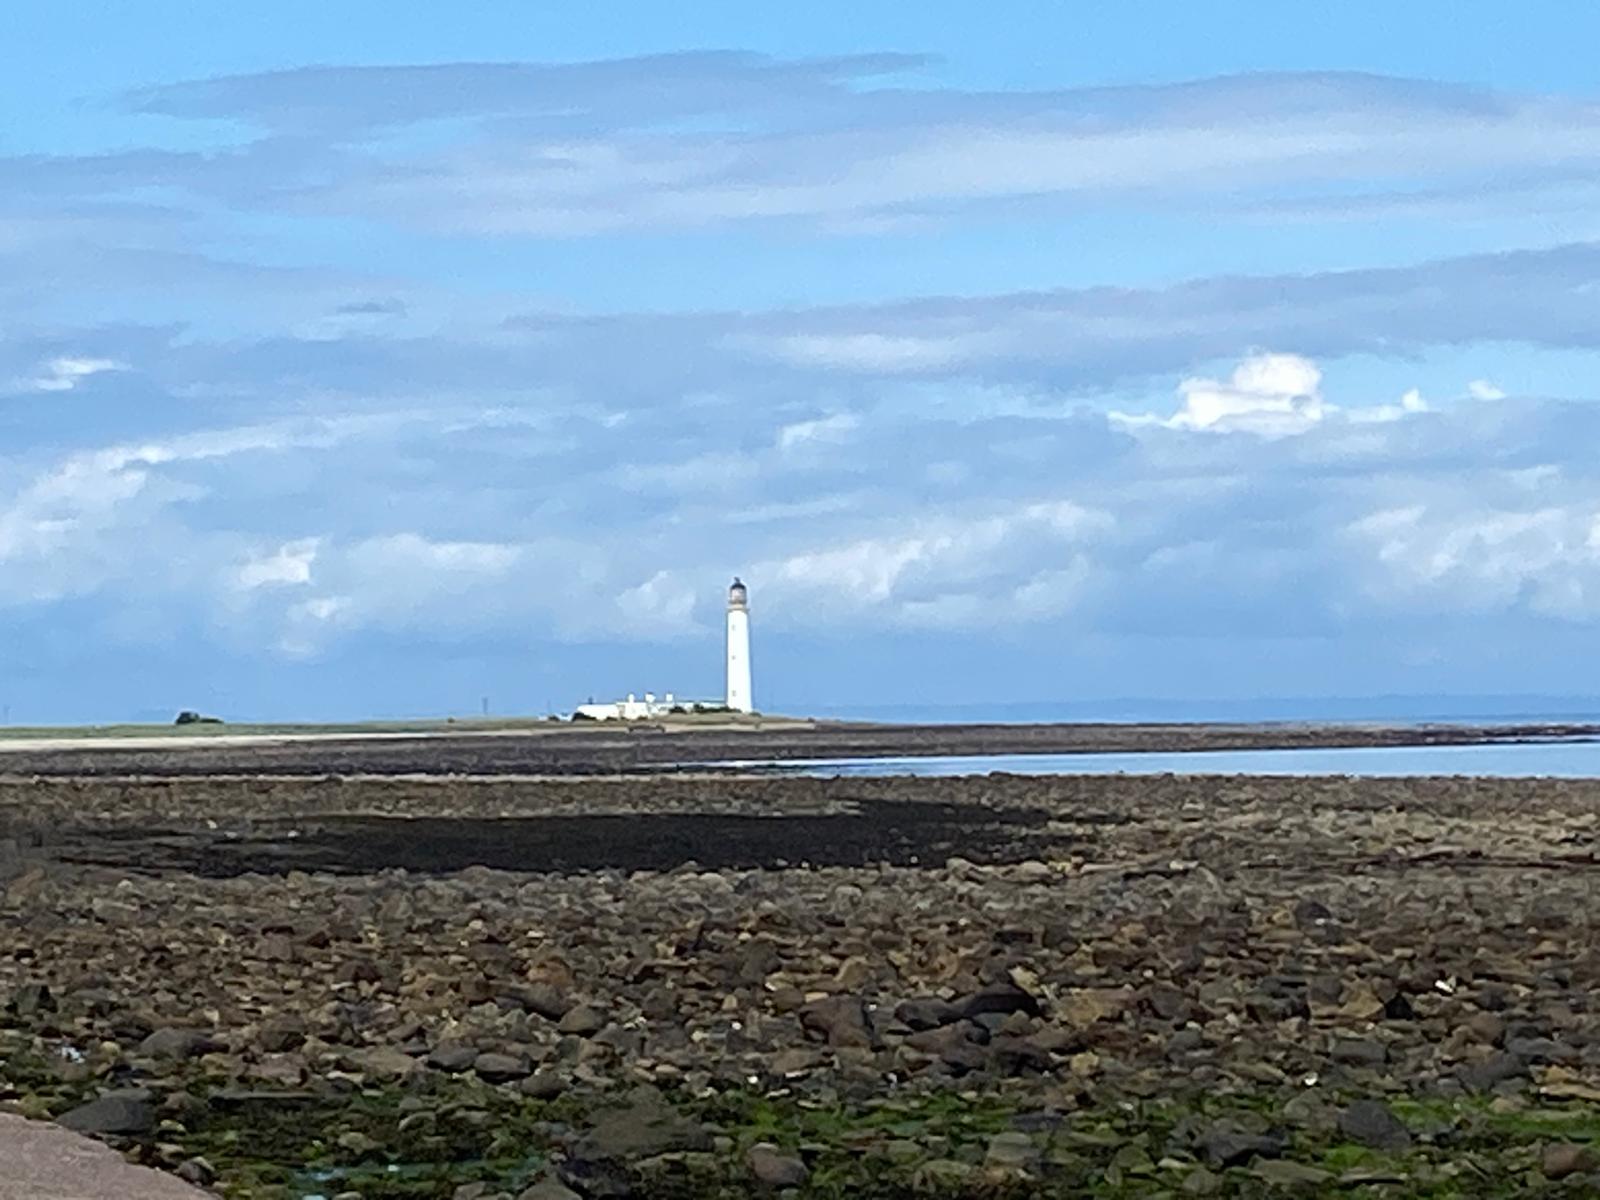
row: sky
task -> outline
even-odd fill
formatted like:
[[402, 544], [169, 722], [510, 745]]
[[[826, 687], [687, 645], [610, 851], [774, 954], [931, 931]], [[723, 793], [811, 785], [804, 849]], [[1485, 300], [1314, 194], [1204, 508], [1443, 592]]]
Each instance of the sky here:
[[636, 690], [719, 695], [724, 589], [736, 573], [751, 586], [756, 703], [771, 712], [1095, 703], [1128, 697], [1224, 707], [1266, 698], [1593, 696], [1600, 599], [1600, 109], [1591, 67], [1600, 11], [1556, 3], [1075, 3], [733, 5], [418, 3], [12, 1], [0, 12], [0, 717], [12, 724], [166, 718], [185, 707], [244, 721], [544, 712]]

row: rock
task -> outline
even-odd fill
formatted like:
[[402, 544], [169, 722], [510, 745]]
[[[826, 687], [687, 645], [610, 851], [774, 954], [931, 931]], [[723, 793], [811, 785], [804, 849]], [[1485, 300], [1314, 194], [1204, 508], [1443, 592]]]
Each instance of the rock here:
[[1405, 1125], [1395, 1116], [1385, 1104], [1375, 1100], [1360, 1100], [1349, 1105], [1339, 1116], [1338, 1129], [1346, 1138], [1373, 1149], [1388, 1151], [1405, 1150], [1411, 1143], [1411, 1136]]
[[17, 987], [12, 994], [7, 1007], [12, 1014], [19, 1018], [26, 1019], [45, 1013], [57, 1012], [57, 1001], [48, 985], [38, 982], [30, 982]]
[[1180, 1189], [1186, 1195], [1208, 1196], [1216, 1194], [1222, 1187], [1223, 1179], [1203, 1166], [1198, 1166], [1186, 1175]]
[[1527, 1064], [1515, 1055], [1505, 1052], [1498, 1052], [1479, 1062], [1463, 1065], [1457, 1069], [1456, 1075], [1462, 1085], [1475, 1092], [1487, 1092], [1503, 1082], [1525, 1076], [1527, 1072]]
[[1192, 1008], [1187, 996], [1181, 991], [1172, 987], [1161, 986], [1152, 989], [1145, 999], [1146, 1004], [1154, 1016], [1166, 1021], [1174, 1021], [1188, 1018]]
[[579, 1194], [555, 1179], [545, 1179], [518, 1193], [516, 1200], [582, 1200]]
[[268, 1053], [279, 1053], [292, 1051], [300, 1047], [305, 1041], [305, 1030], [303, 1022], [291, 1016], [272, 1019], [263, 1023], [256, 1037], [256, 1044], [262, 1050]]
[[767, 1188], [777, 1189], [803, 1186], [809, 1178], [809, 1170], [799, 1158], [783, 1154], [777, 1147], [769, 1143], [757, 1143], [751, 1147], [746, 1156], [746, 1163], [752, 1175], [758, 1183]]
[[1331, 1172], [1283, 1159], [1273, 1160], [1262, 1160], [1250, 1173], [1273, 1186], [1291, 1188], [1305, 1188], [1320, 1187], [1334, 1178]]
[[1600, 1157], [1588, 1146], [1570, 1143], [1549, 1143], [1544, 1146], [1541, 1155], [1541, 1170], [1548, 1179], [1559, 1180], [1575, 1174], [1592, 1171], [1600, 1167]]
[[1337, 1128], [1337, 1116], [1328, 1102], [1311, 1091], [1307, 1091], [1293, 1097], [1282, 1105], [1279, 1111], [1283, 1119], [1296, 1126], [1318, 1134], [1328, 1133]]
[[1542, 1064], [1561, 1063], [1573, 1063], [1579, 1059], [1578, 1052], [1571, 1047], [1549, 1038], [1539, 1037], [1508, 1038], [1505, 1045], [1506, 1052], [1526, 1062]]
[[262, 1056], [260, 1060], [247, 1068], [248, 1078], [291, 1088], [299, 1087], [304, 1081], [307, 1073], [302, 1056], [291, 1054], [271, 1054]]
[[557, 1072], [545, 1070], [537, 1072], [520, 1081], [517, 1089], [524, 1095], [534, 1099], [547, 1100], [560, 1096], [566, 1089], [568, 1085], [566, 1078]]
[[1506, 1021], [1497, 1014], [1486, 1012], [1476, 1013], [1464, 1023], [1464, 1027], [1476, 1041], [1492, 1045], [1500, 1044], [1506, 1032]]
[[961, 1019], [963, 1015], [962, 1007], [945, 1000], [933, 997], [920, 997], [902, 1001], [895, 1009], [895, 1018], [913, 1030], [921, 1031], [939, 1028]]
[[1010, 1170], [1028, 1170], [1037, 1165], [1041, 1157], [1039, 1148], [1027, 1133], [1018, 1131], [997, 1133], [989, 1139], [985, 1154], [985, 1165]]
[[942, 1195], [951, 1192], [959, 1194], [966, 1188], [977, 1170], [972, 1164], [948, 1158], [928, 1160], [916, 1168], [913, 1174], [913, 1186], [919, 1195], [926, 1192]]
[[560, 990], [548, 983], [536, 983], [517, 991], [516, 996], [525, 1009], [549, 1020], [558, 1022], [568, 1014], [575, 1006], [573, 1001]]
[[349, 1154], [361, 1159], [370, 1158], [382, 1145], [368, 1135], [356, 1130], [349, 1130], [338, 1135], [334, 1143]]
[[1048, 864], [1038, 860], [1026, 860], [1012, 866], [1010, 870], [1014, 878], [1023, 883], [1032, 884], [1051, 882], [1056, 876], [1056, 871]]
[[1379, 1067], [1387, 1062], [1388, 1056], [1386, 1048], [1380, 1043], [1371, 1039], [1336, 1039], [1329, 1052], [1334, 1061], [1357, 1066]]
[[998, 1071], [1005, 1075], [1017, 1075], [1029, 1072], [1048, 1072], [1053, 1066], [1054, 1060], [1052, 1054], [1032, 1038], [1002, 1034], [992, 1038], [989, 1047], [989, 1056]]
[[574, 1156], [586, 1160], [632, 1160], [652, 1157], [669, 1152], [710, 1150], [712, 1143], [711, 1135], [701, 1125], [676, 1111], [653, 1089], [641, 1089], [631, 1095], [627, 1105], [603, 1115], [574, 1146]]
[[1319, 1013], [1313, 1008], [1313, 1015], [1330, 1015], [1340, 1019], [1361, 1022], [1369, 1022], [1377, 1020], [1385, 1014], [1385, 1003], [1370, 984], [1361, 982], [1345, 989], [1341, 1003], [1328, 1014]]
[[27, 858], [21, 845], [15, 837], [0, 838], [0, 882], [8, 881], [23, 873], [26, 868]]
[[1060, 1016], [1075, 1028], [1083, 1029], [1096, 1023], [1118, 1017], [1133, 1005], [1136, 994], [1129, 988], [1078, 988], [1065, 991], [1062, 996]]
[[478, 1055], [473, 1063], [473, 1069], [479, 1077], [490, 1083], [510, 1082], [524, 1078], [529, 1074], [529, 1067], [524, 1059], [512, 1055], [489, 1052]]
[[1300, 901], [1294, 906], [1293, 915], [1295, 921], [1301, 928], [1322, 924], [1333, 920], [1333, 914], [1323, 903], [1311, 898], [1307, 898]]
[[807, 1004], [798, 1011], [801, 1028], [809, 1035], [825, 1042], [832, 1048], [858, 1047], [872, 1048], [874, 1041], [864, 1001], [855, 996], [830, 996]]
[[345, 959], [335, 971], [334, 978], [335, 983], [348, 985], [363, 984], [375, 984], [381, 982], [383, 976], [378, 966], [370, 959]]
[[210, 1162], [201, 1156], [183, 1161], [174, 1172], [179, 1179], [199, 1187], [208, 1187], [217, 1180], [217, 1172]]
[[139, 1052], [150, 1057], [180, 1059], [194, 1058], [220, 1047], [212, 1037], [199, 1031], [169, 1028], [154, 1031], [140, 1043]]
[[937, 1058], [947, 1066], [960, 1073], [980, 1069], [987, 1060], [987, 1053], [983, 1045], [974, 1040], [974, 1034], [982, 1034], [976, 1027], [964, 1022], [960, 1025], [949, 1025], [913, 1034], [906, 1039], [907, 1046]]
[[131, 925], [139, 919], [140, 913], [137, 905], [105, 897], [98, 897], [91, 902], [91, 912], [96, 919], [110, 925]]
[[810, 1049], [795, 1048], [779, 1052], [768, 1062], [768, 1070], [774, 1076], [781, 1078], [794, 1078], [802, 1076], [817, 1068], [824, 1061], [819, 1053]]
[[396, 1080], [407, 1078], [422, 1070], [422, 1064], [416, 1059], [392, 1047], [379, 1047], [358, 1053], [354, 1057], [364, 1072], [379, 1079]]
[[109, 1092], [64, 1114], [56, 1120], [58, 1124], [74, 1132], [97, 1135], [136, 1135], [150, 1132], [156, 1125], [156, 1114], [150, 1093], [141, 1088]]
[[593, 1008], [586, 1005], [580, 1005], [571, 1009], [559, 1020], [558, 1029], [560, 1033], [585, 1037], [591, 1037], [606, 1026], [605, 1016]]
[[995, 984], [985, 988], [968, 997], [961, 1005], [962, 1016], [970, 1020], [985, 1014], [1009, 1015], [1020, 1011], [1034, 1017], [1040, 1015], [1042, 1010], [1037, 999], [1022, 988], [1008, 982]]
[[175, 1177], [127, 1163], [115, 1150], [55, 1125], [0, 1113], [0, 1200], [83, 1200], [115, 1196], [116, 1200], [206, 1200], [206, 1194]]
[[1242, 1164], [1255, 1155], [1269, 1158], [1279, 1156], [1286, 1147], [1286, 1139], [1275, 1133], [1252, 1133], [1244, 1131], [1227, 1122], [1218, 1122], [1204, 1131], [1197, 1140], [1198, 1147], [1212, 1167], [1223, 1168]]
[[1205, 1036], [1200, 1029], [1187, 1028], [1179, 1030], [1166, 1040], [1165, 1053], [1170, 1057], [1177, 1057], [1202, 1048], [1205, 1044]]
[[480, 1053], [476, 1047], [463, 1043], [441, 1043], [427, 1056], [427, 1065], [435, 1069], [451, 1074], [458, 1074], [472, 1068]]

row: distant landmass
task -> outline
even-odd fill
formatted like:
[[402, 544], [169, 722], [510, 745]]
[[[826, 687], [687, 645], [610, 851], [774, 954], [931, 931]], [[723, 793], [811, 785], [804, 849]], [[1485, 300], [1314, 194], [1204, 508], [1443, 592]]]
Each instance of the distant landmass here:
[[872, 721], [957, 723], [1128, 722], [1271, 722], [1282, 721], [1418, 723], [1446, 722], [1463, 723], [1550, 720], [1600, 722], [1600, 696], [1543, 695], [1391, 696], [1366, 697], [1290, 697], [1247, 699], [1171, 699], [1127, 698], [1096, 700], [945, 704], [835, 705], [806, 710], [808, 715]]

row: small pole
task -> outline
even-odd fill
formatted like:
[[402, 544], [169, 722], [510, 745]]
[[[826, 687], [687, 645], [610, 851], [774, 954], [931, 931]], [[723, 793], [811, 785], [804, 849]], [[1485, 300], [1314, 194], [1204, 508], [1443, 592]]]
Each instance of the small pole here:
[[487, 696], [483, 696], [481, 701], [482, 707], [482, 715], [487, 718], [489, 711], [489, 700]]

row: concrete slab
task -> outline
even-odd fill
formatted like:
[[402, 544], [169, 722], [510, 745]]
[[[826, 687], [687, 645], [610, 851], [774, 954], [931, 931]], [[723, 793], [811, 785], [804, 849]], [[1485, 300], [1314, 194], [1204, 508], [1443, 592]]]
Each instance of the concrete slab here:
[[169, 1175], [129, 1164], [112, 1148], [57, 1126], [0, 1113], [0, 1200], [207, 1200], [207, 1194]]

